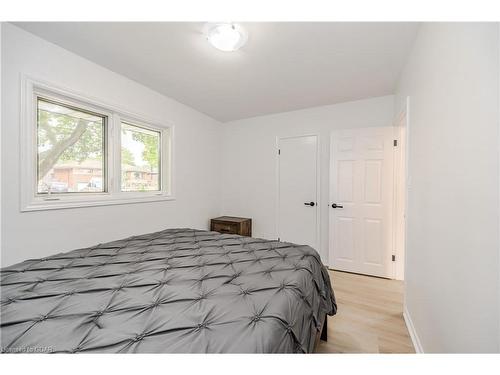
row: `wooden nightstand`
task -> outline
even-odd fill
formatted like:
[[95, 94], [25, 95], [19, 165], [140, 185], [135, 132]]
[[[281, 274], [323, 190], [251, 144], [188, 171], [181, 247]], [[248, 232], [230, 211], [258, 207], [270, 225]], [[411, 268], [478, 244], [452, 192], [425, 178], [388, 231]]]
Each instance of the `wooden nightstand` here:
[[216, 231], [222, 233], [235, 234], [243, 236], [251, 236], [252, 232], [252, 219], [248, 218], [235, 217], [225, 216], [215, 218], [211, 219], [211, 225], [210, 227], [211, 231]]

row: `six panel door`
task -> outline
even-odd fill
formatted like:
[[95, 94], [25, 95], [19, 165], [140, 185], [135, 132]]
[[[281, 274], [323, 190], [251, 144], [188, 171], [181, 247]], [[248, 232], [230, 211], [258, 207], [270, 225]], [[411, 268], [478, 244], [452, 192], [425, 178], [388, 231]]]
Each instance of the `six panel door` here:
[[383, 277], [392, 277], [392, 235], [393, 150], [393, 127], [382, 127], [334, 131], [331, 135], [330, 188], [330, 267], [339, 270]]

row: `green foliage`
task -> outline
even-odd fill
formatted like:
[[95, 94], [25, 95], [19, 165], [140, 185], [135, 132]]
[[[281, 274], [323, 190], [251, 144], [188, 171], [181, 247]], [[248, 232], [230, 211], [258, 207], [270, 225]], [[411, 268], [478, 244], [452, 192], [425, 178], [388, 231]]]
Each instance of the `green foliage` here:
[[[40, 110], [39, 117], [38, 146], [40, 150], [46, 150], [41, 153], [42, 157], [56, 149], [58, 144], [72, 136], [77, 128], [79, 122], [78, 118], [68, 116]], [[102, 157], [103, 141], [103, 124], [99, 122], [87, 122], [85, 131], [77, 140], [77, 141], [65, 149], [60, 156], [58, 160], [65, 161], [74, 160], [81, 162], [88, 158], [97, 159]]]
[[142, 153], [143, 158], [149, 165], [151, 169], [158, 168], [159, 164], [159, 137], [146, 133], [133, 131], [132, 133], [132, 137], [135, 141], [140, 142], [144, 145], [144, 149]]
[[135, 166], [135, 158], [132, 152], [128, 149], [122, 146], [121, 151], [121, 163], [133, 166]]
[[[58, 161], [74, 161], [81, 162], [88, 159], [102, 159], [104, 146], [103, 141], [104, 124], [100, 121], [87, 121], [79, 118], [40, 109], [38, 113], [38, 142], [40, 175], [44, 176]], [[135, 141], [140, 142], [144, 145], [142, 156], [152, 170], [159, 168], [159, 136], [137, 130], [127, 129]], [[131, 165], [137, 165], [133, 153], [129, 150], [122, 147], [122, 162]]]

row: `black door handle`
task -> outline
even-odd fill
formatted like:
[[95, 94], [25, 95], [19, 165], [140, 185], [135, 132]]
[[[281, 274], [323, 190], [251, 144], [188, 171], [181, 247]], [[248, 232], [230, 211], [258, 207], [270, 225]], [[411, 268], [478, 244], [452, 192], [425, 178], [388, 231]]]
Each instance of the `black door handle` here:
[[338, 205], [334, 203], [332, 204], [332, 208], [343, 208], [343, 206], [342, 205]]
[[315, 206], [315, 202], [310, 202], [308, 203], [304, 203], [304, 205], [307, 205], [312, 207]]

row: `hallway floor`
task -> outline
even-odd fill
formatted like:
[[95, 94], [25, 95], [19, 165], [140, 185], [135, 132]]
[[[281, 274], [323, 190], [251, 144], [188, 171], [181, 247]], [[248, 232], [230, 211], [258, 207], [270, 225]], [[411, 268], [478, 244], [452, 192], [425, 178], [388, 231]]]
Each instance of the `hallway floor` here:
[[321, 341], [317, 348], [316, 353], [415, 353], [414, 349], [402, 315], [403, 309], [403, 281], [391, 280], [330, 270], [330, 275], [337, 300], [338, 308], [337, 315], [328, 318], [328, 342]]

